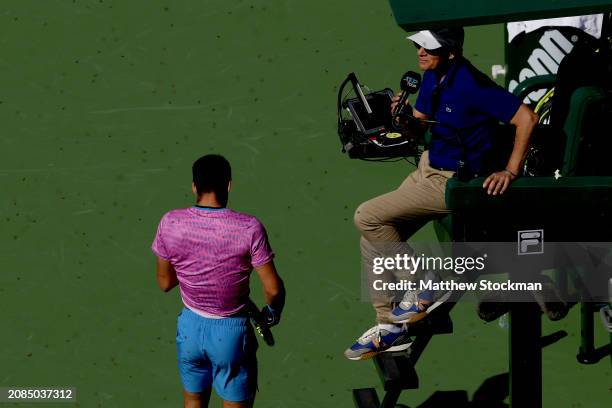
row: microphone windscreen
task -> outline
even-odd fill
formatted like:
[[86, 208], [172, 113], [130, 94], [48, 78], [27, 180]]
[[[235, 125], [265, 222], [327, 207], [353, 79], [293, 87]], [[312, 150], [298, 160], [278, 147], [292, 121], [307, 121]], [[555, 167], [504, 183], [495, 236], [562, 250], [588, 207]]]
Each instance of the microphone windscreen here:
[[405, 92], [409, 94], [413, 94], [419, 91], [421, 83], [421, 74], [411, 71], [407, 71], [403, 76], [400, 83], [400, 88]]

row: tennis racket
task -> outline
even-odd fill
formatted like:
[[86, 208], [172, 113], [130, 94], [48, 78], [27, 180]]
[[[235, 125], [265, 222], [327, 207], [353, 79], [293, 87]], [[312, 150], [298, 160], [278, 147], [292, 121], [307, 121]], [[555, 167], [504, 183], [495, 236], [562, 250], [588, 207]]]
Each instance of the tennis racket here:
[[265, 319], [262, 313], [258, 308], [256, 304], [249, 298], [247, 304], [247, 310], [250, 320], [253, 325], [256, 332], [264, 341], [268, 346], [274, 346], [275, 342], [273, 335], [270, 328], [267, 324]]

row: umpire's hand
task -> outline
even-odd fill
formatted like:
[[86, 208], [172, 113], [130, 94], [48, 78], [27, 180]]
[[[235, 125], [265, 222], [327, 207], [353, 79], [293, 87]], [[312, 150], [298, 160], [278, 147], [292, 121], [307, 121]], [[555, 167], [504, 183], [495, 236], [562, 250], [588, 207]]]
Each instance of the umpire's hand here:
[[487, 189], [487, 194], [492, 195], [503, 194], [507, 189], [511, 182], [515, 180], [517, 177], [516, 175], [508, 170], [503, 170], [492, 174], [485, 180], [483, 184], [483, 188]]
[[[391, 113], [392, 115], [396, 107], [399, 102], [402, 93], [401, 91], [397, 93], [392, 97], [391, 104]], [[408, 103], [408, 101], [406, 98], [406, 103]]]

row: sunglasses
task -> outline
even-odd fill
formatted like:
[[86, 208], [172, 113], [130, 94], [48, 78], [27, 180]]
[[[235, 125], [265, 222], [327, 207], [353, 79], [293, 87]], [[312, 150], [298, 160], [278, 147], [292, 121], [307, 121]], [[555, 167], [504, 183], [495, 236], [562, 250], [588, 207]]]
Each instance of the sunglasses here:
[[444, 47], [433, 50], [426, 49], [417, 43], [413, 41], [413, 43], [416, 49], [419, 50], [422, 48], [424, 49], [427, 54], [434, 56], [442, 56], [446, 54]]

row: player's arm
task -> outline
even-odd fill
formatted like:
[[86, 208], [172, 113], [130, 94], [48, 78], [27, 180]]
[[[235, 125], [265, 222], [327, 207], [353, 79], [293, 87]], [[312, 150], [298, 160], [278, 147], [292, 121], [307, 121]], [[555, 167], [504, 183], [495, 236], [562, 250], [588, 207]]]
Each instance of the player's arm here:
[[274, 320], [272, 325], [277, 324], [284, 307], [285, 299], [285, 289], [284, 284], [277, 272], [273, 260], [263, 265], [254, 268], [255, 269], [262, 283], [265, 301], [267, 305], [264, 309], [264, 313], [266, 314], [270, 313], [269, 317]]
[[162, 291], [167, 292], [176, 287], [179, 283], [176, 273], [174, 268], [170, 262], [158, 256], [157, 259], [156, 276], [158, 285]]
[[483, 188], [487, 189], [487, 193], [495, 195], [504, 193], [512, 181], [517, 178], [526, 155], [531, 135], [533, 130], [537, 124], [539, 119], [538, 115], [531, 110], [527, 105], [522, 104], [512, 118], [510, 123], [516, 127], [515, 139], [513, 149], [510, 157], [504, 170], [490, 175], [483, 184]]

